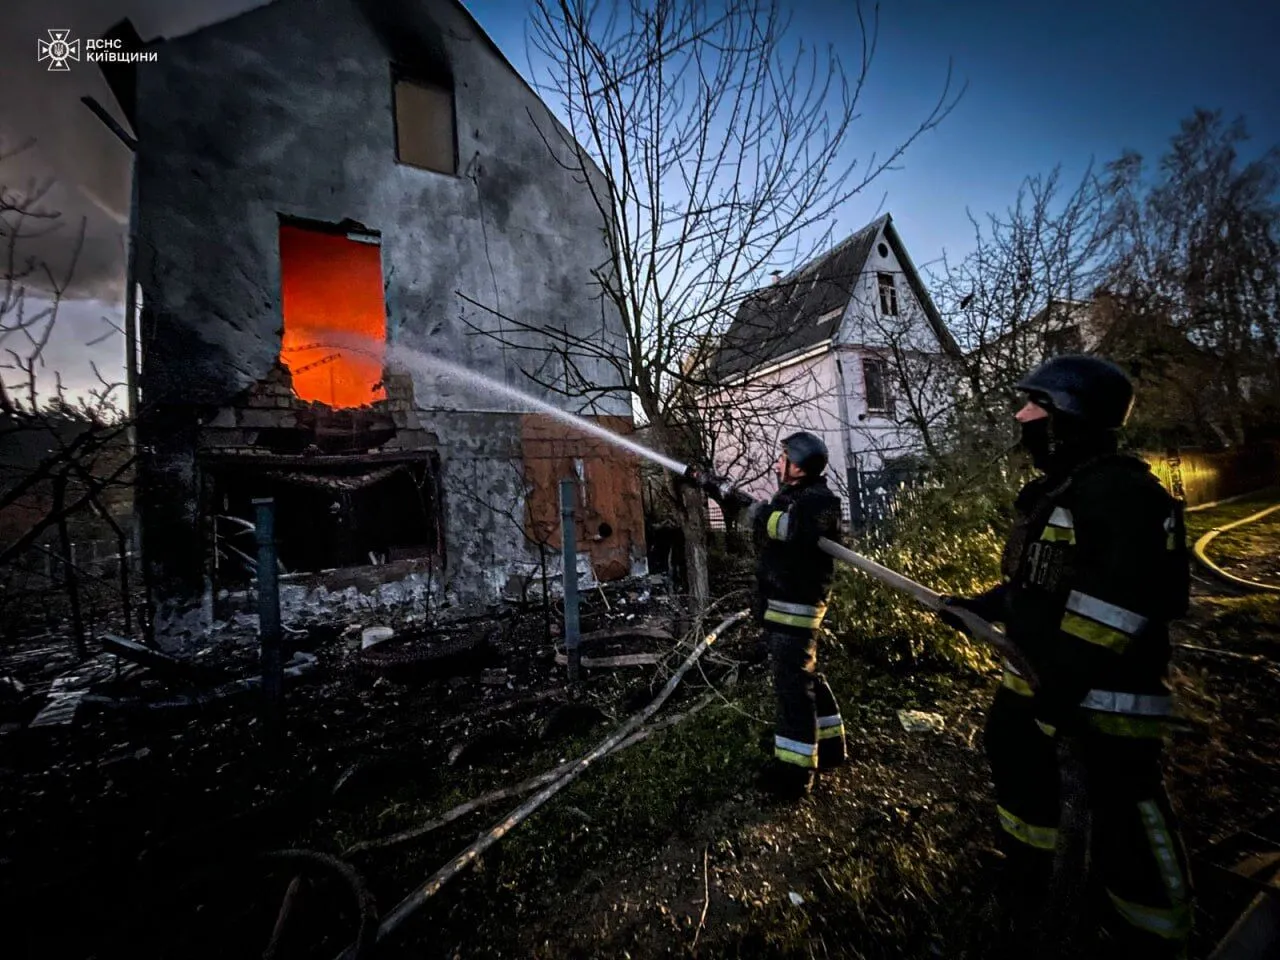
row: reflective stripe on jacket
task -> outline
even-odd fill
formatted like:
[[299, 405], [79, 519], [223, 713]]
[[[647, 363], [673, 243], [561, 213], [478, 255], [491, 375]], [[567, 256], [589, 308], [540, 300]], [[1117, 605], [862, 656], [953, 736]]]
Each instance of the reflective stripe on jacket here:
[[[1019, 516], [1002, 563], [1006, 584], [1001, 594], [1007, 631], [1035, 668], [1042, 684], [1036, 698], [1036, 716], [1052, 729], [1072, 710], [1083, 709], [1086, 725], [1101, 732], [1127, 736], [1160, 736], [1170, 713], [1165, 680], [1169, 657], [1167, 622], [1185, 610], [1186, 552], [1180, 505], [1170, 497], [1141, 460], [1112, 454], [1087, 462], [1070, 475], [1037, 479], [1023, 489], [1015, 506]], [[1003, 685], [1025, 697], [1033, 691], [1007, 664]]]
[[799, 629], [814, 629], [821, 623], [834, 570], [834, 560], [816, 547], [819, 537], [840, 541], [841, 500], [828, 488], [825, 477], [815, 477], [783, 488], [767, 503], [755, 503], [748, 513], [758, 552], [757, 573], [760, 618], [766, 622]]

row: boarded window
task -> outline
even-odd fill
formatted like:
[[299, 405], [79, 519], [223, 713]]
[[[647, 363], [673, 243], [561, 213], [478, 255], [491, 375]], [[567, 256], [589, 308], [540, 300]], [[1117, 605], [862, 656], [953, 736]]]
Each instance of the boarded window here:
[[887, 316], [899, 316], [898, 300], [894, 274], [881, 272], [877, 274], [881, 313]]
[[862, 360], [867, 411], [875, 413], [891, 413], [892, 401], [888, 386], [887, 365], [883, 359], [867, 358]]
[[360, 407], [386, 398], [382, 383], [386, 333], [383, 278], [377, 238], [283, 223], [280, 229], [281, 282], [284, 329], [281, 347], [281, 360], [290, 371], [295, 394], [302, 400], [321, 403], [334, 408]]
[[446, 174], [456, 174], [456, 141], [453, 93], [442, 86], [401, 78], [397, 78], [394, 85], [395, 121], [397, 140], [397, 159], [402, 163]]

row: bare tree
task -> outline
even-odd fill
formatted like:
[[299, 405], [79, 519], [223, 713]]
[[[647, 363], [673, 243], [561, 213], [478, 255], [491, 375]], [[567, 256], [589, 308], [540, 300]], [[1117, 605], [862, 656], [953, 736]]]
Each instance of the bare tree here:
[[[607, 258], [592, 271], [605, 312], [621, 319], [622, 341], [606, 334], [578, 338], [533, 321], [507, 318], [507, 335], [538, 333], [545, 355], [525, 372], [544, 386], [584, 405], [606, 393], [628, 395], [660, 450], [683, 462], [708, 459], [709, 437], [719, 426], [699, 405], [698, 396], [721, 388], [711, 356], [744, 297], [765, 285], [770, 272], [806, 262], [828, 242], [833, 220], [848, 201], [898, 162], [915, 139], [938, 124], [954, 105], [949, 76], [934, 107], [897, 146], [863, 160], [853, 156], [849, 140], [877, 44], [878, 10], [868, 25], [859, 7], [850, 7], [862, 43], [850, 73], [836, 51], [789, 41], [789, 20], [776, 0], [632, 0], [618, 4], [585, 0], [536, 0], [531, 40], [549, 64], [538, 83], [565, 123], [542, 132], [551, 154], [583, 183], [607, 224]], [[705, 501], [699, 492], [684, 487], [677, 496], [684, 512], [690, 591], [696, 612], [707, 604]], [[533, 337], [515, 340], [528, 351]]]
[[[127, 424], [115, 401], [123, 385], [108, 379], [94, 366], [98, 384], [74, 395], [66, 389], [57, 371], [48, 371], [45, 354], [73, 278], [84, 239], [84, 222], [79, 223], [66, 263], [56, 266], [25, 252], [30, 242], [64, 228], [60, 213], [46, 205], [52, 181], [30, 181], [22, 189], [0, 184], [0, 401], [0, 569], [10, 574], [37, 549], [59, 561], [78, 651], [85, 653], [85, 628], [81, 597], [81, 579], [96, 575], [76, 563], [72, 553], [72, 527], [94, 517], [115, 535], [118, 549], [121, 602], [127, 626], [131, 625], [127, 535], [118, 519], [132, 474], [132, 453], [126, 444]], [[31, 141], [12, 151], [0, 147], [0, 163], [35, 144]], [[55, 533], [53, 545], [41, 542]]]
[[1244, 163], [1239, 152], [1249, 137], [1243, 120], [1225, 123], [1220, 113], [1198, 110], [1182, 123], [1151, 180], [1140, 155], [1129, 152], [1109, 166], [1108, 191], [1116, 243], [1107, 276], [1114, 322], [1118, 331], [1116, 348], [1131, 354], [1140, 373], [1161, 381], [1170, 400], [1180, 394], [1182, 417], [1198, 425], [1203, 438], [1238, 445], [1253, 430], [1273, 426], [1280, 409], [1280, 206], [1275, 202], [1280, 185], [1280, 147], [1273, 146], [1254, 160]]
[[1009, 445], [1008, 411], [1018, 398], [1013, 386], [1027, 371], [1051, 354], [1083, 349], [1092, 333], [1088, 306], [1105, 273], [1109, 224], [1105, 189], [1090, 167], [1073, 188], [1063, 186], [1060, 169], [1024, 180], [1015, 201], [1004, 214], [989, 214], [983, 222], [970, 213], [974, 240], [971, 252], [956, 263], [946, 258], [931, 278], [935, 302], [962, 351], [955, 368], [955, 401], [944, 416], [932, 409], [930, 418], [913, 408], [909, 419], [929, 433], [934, 453], [944, 446], [956, 452], [986, 456]]

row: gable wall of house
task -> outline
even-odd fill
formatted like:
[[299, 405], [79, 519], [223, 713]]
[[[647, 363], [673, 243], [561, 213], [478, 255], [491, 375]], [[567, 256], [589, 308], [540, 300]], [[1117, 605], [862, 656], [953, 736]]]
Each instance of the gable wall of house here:
[[[397, 461], [439, 487], [432, 508], [442, 529], [431, 551], [440, 594], [465, 602], [495, 599], [536, 553], [524, 535], [523, 403], [475, 388], [474, 377], [448, 377], [392, 357], [377, 403], [340, 412], [298, 399], [282, 360], [281, 217], [323, 227], [343, 224], [379, 246], [388, 342], [415, 345], [501, 383], [547, 396], [520, 372], [521, 365], [548, 377], [534, 339], [471, 301], [537, 325], [551, 324], [597, 342], [621, 342], [620, 323], [593, 294], [590, 269], [605, 260], [604, 218], [582, 184], [547, 155], [558, 134], [544, 107], [451, 0], [425, 0], [427, 18], [400, 31], [397, 42], [419, 51], [436, 44], [452, 77], [456, 123], [456, 175], [398, 163], [391, 51], [352, 0], [280, 0], [161, 46], [157, 62], [138, 72], [139, 281], [143, 289], [141, 392], [147, 418], [149, 504], [143, 526], [160, 594], [179, 598], [218, 592], [210, 518], [226, 505], [229, 484], [244, 494], [244, 464], [351, 472], [350, 458], [376, 454], [383, 465]], [[625, 396], [604, 396], [593, 411], [602, 416], [631, 416]], [[388, 566], [369, 582], [398, 575]], [[586, 378], [608, 379], [587, 365]]]
[[[903, 267], [886, 236], [888, 227], [882, 227], [872, 246], [862, 273], [855, 284], [836, 339], [839, 344], [884, 347], [893, 342], [902, 342], [928, 352], [936, 352], [940, 349], [937, 337], [926, 317], [923, 307], [912, 290]], [[897, 316], [886, 315], [881, 308], [879, 277], [883, 273], [893, 277], [899, 312]]]

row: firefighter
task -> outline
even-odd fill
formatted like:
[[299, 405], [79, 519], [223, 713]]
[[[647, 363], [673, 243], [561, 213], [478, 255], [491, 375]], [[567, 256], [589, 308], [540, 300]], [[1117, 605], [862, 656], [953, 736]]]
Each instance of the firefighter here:
[[844, 725], [836, 701], [824, 677], [816, 669], [817, 638], [833, 574], [833, 559], [817, 548], [818, 538], [840, 539], [841, 501], [829, 488], [823, 474], [829, 458], [825, 443], [811, 432], [797, 432], [783, 439], [776, 469], [780, 488], [770, 502], [752, 500], [709, 472], [697, 475], [704, 489], [730, 513], [744, 509], [748, 527], [753, 532], [757, 550], [757, 595], [754, 613], [763, 630], [771, 664], [777, 704], [773, 755], [761, 786], [781, 800], [798, 800], [811, 790], [818, 769], [832, 769], [846, 762]]
[[1022, 489], [1015, 502], [1016, 523], [1002, 556], [1003, 583], [974, 598], [946, 597], [940, 615], [948, 624], [963, 629], [947, 606], [966, 608], [988, 621], [1002, 623], [1039, 678], [1037, 691], [1007, 663], [985, 728], [985, 747], [994, 780], [1001, 847], [1006, 859], [1002, 899], [1012, 925], [1035, 928], [1049, 887], [1060, 816], [1059, 738], [1072, 737], [1082, 762], [1091, 822], [1091, 880], [1101, 918], [1101, 933], [1121, 957], [1184, 957], [1190, 925], [1190, 887], [1185, 856], [1162, 781], [1161, 756], [1172, 704], [1165, 680], [1170, 655], [1168, 622], [1187, 612], [1189, 577], [1181, 505], [1167, 493], [1142, 460], [1117, 453], [1117, 433], [1132, 408], [1133, 386], [1120, 368], [1093, 356], [1060, 356], [1045, 363], [1016, 385], [1027, 401], [1017, 415], [1022, 444], [1041, 474]]

